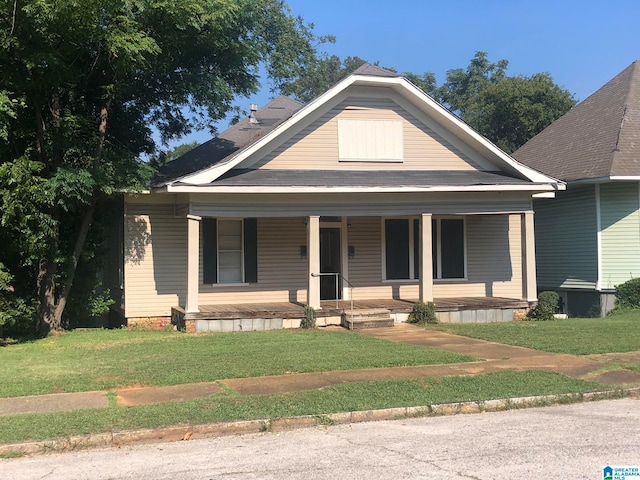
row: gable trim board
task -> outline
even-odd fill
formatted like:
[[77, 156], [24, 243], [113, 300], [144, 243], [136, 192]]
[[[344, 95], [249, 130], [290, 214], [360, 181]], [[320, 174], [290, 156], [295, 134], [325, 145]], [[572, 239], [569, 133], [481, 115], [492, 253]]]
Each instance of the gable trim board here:
[[485, 154], [497, 166], [514, 175], [523, 177], [533, 182], [546, 183], [561, 188], [562, 183], [521, 164], [498, 148], [405, 79], [401, 77], [370, 77], [358, 75], [351, 75], [299, 110], [288, 119], [255, 143], [233, 155], [229, 160], [175, 180], [185, 184], [200, 185], [209, 184], [231, 169], [237, 167], [245, 160], [258, 152], [273, 148], [278, 139], [283, 142], [283, 137], [290, 135], [306, 119], [316, 117], [321, 110], [341, 99], [339, 95], [352, 86], [379, 86], [390, 87], [426, 111], [444, 128], [459, 138], [464, 138], [471, 148]]

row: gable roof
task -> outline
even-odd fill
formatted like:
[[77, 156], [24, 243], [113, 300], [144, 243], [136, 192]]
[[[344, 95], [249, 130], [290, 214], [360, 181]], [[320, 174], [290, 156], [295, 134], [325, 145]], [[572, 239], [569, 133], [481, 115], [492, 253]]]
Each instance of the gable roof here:
[[369, 76], [390, 77], [401, 77], [398, 73], [367, 63], [365, 63], [362, 65], [351, 74], [354, 75], [365, 75]]
[[[554, 179], [518, 162], [473, 129], [402, 76], [376, 66], [365, 64], [350, 76], [344, 79], [303, 107], [296, 110], [291, 109], [291, 117], [275, 122], [271, 128], [266, 128], [254, 136], [239, 148], [231, 148], [225, 149], [215, 157], [206, 158], [206, 154], [216, 154], [219, 142], [211, 146], [194, 150], [191, 155], [187, 154], [174, 162], [179, 161], [189, 164], [189, 168], [176, 168], [173, 175], [169, 175], [157, 182], [156, 187], [163, 186], [166, 191], [173, 190], [172, 185], [179, 186], [182, 191], [188, 184], [195, 187], [210, 185], [235, 168], [250, 169], [255, 162], [290, 136], [291, 132], [309, 123], [349, 94], [351, 87], [378, 87], [387, 88], [420, 110], [439, 125], [495, 166], [495, 171], [500, 171], [515, 179], [522, 179], [531, 184], [546, 185], [542, 190], [564, 189], [564, 185]], [[227, 131], [217, 137], [224, 140], [227, 136]]]
[[513, 154], [518, 161], [564, 181], [571, 181], [617, 177], [640, 176], [640, 63], [635, 61], [594, 93], [544, 130], [530, 140]]
[[223, 161], [228, 157], [252, 144], [286, 120], [302, 107], [302, 103], [285, 96], [278, 96], [253, 114], [254, 121], [249, 116], [213, 138], [163, 166], [159, 169], [152, 183], [156, 186], [168, 183], [212, 166]]

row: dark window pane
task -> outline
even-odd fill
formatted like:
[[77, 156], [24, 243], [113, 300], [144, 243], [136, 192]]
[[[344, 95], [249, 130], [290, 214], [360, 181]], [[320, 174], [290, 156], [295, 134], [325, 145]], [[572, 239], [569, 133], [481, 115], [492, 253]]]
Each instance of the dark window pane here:
[[245, 257], [244, 261], [245, 271], [245, 283], [257, 283], [258, 279], [257, 239], [257, 218], [248, 218], [244, 220], [244, 249]]
[[203, 284], [213, 284], [217, 283], [217, 222], [215, 218], [202, 218], [203, 240]]
[[385, 235], [386, 279], [409, 279], [409, 221], [405, 219], [387, 219], [385, 222]]
[[442, 278], [462, 278], [465, 276], [464, 267], [464, 224], [463, 220], [444, 219], [441, 222], [441, 246], [442, 268]]
[[437, 267], [438, 263], [437, 252], [437, 240], [438, 236], [437, 227], [437, 220], [433, 219], [431, 223], [432, 227], [432, 278], [437, 278]]

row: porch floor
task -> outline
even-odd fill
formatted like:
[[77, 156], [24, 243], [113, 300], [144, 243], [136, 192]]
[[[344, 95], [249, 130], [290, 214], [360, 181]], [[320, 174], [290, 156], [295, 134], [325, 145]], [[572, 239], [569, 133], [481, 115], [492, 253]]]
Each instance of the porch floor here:
[[[234, 304], [206, 305], [200, 305], [200, 313], [186, 313], [186, 319], [247, 318], [299, 318], [303, 316], [304, 304], [297, 302], [280, 302], [276, 303]], [[492, 297], [457, 297], [449, 298], [434, 299], [437, 312], [449, 312], [469, 310], [505, 309], [527, 308], [529, 304], [526, 300]], [[385, 309], [393, 313], [410, 313], [417, 299], [367, 299], [353, 301], [353, 310]], [[321, 309], [316, 312], [318, 317], [336, 316], [351, 309], [351, 300], [322, 300]]]

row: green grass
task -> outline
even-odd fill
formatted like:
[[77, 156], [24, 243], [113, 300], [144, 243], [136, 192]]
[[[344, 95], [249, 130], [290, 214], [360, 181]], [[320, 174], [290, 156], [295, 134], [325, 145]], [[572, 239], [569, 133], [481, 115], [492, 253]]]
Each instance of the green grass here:
[[203, 399], [182, 402], [130, 407], [120, 407], [113, 405], [107, 408], [58, 413], [18, 415], [0, 418], [0, 442], [4, 443], [143, 428], [152, 428], [170, 425], [253, 419], [275, 419], [288, 416], [305, 415], [320, 416], [338, 412], [412, 406], [463, 401], [471, 401], [548, 394], [576, 393], [607, 388], [596, 383], [582, 381], [554, 373], [533, 371], [523, 372], [506, 371], [476, 376], [425, 378], [341, 384], [310, 391], [260, 396], [242, 396], [228, 390]]
[[222, 334], [192, 335], [176, 332], [154, 332], [119, 330], [75, 331], [31, 342], [0, 347], [0, 397], [7, 397], [53, 393], [101, 390], [134, 385], [170, 385], [236, 378], [295, 373], [397, 366], [439, 364], [472, 361], [471, 357], [424, 347], [375, 339], [350, 333], [315, 330], [284, 330]]
[[547, 352], [580, 355], [635, 351], [640, 350], [640, 311], [634, 311], [610, 317], [600, 318], [579, 318], [550, 321], [533, 321], [481, 324], [447, 324], [431, 325], [427, 327], [470, 337], [530, 348]]

